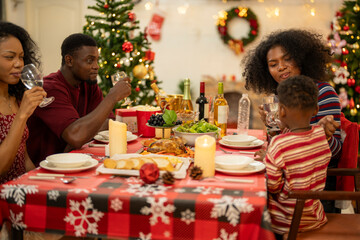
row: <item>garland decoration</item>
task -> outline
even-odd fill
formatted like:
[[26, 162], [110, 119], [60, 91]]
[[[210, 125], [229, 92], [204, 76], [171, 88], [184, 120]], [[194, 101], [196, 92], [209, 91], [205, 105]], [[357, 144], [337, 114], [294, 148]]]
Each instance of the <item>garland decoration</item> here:
[[[218, 13], [218, 17], [216, 25], [218, 26], [218, 30], [222, 39], [224, 43], [228, 45], [237, 55], [244, 51], [243, 47], [255, 40], [258, 35], [258, 28], [259, 26], [256, 15], [248, 8], [238, 6], [227, 11], [221, 11]], [[229, 35], [227, 27], [229, 21], [236, 17], [242, 18], [248, 21], [250, 26], [250, 30], [247, 36], [243, 38], [239, 39], [235, 39]]]

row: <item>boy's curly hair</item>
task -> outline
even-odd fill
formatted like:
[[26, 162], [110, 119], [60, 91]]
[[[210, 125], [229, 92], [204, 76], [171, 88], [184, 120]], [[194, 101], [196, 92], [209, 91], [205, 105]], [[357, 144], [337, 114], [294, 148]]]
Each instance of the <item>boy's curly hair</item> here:
[[[9, 22], [0, 21], [0, 43], [5, 40], [9, 37], [12, 36], [18, 39], [22, 46], [24, 53], [24, 65], [32, 63], [39, 68], [41, 63], [40, 58], [38, 54], [39, 50], [35, 42], [31, 38], [29, 34], [26, 30], [21, 27]], [[18, 101], [21, 101], [24, 92], [26, 88], [20, 80], [17, 84], [13, 85], [9, 85], [8, 92], [10, 96], [15, 96]]]
[[315, 82], [324, 81], [328, 81], [329, 79], [326, 67], [326, 64], [331, 62], [331, 58], [330, 49], [322, 42], [320, 34], [313, 33], [309, 31], [296, 29], [289, 29], [291, 30], [279, 31], [274, 32], [269, 35], [253, 50], [242, 60], [245, 65], [243, 76], [246, 82], [245, 87], [248, 90], [253, 90], [254, 92], [267, 94], [276, 93], [277, 83], [269, 73], [267, 61], [267, 54], [269, 50], [275, 46], [282, 46], [288, 54], [293, 58], [301, 72], [301, 74], [312, 78]]
[[303, 109], [301, 110], [310, 109], [316, 109], [318, 102], [318, 89], [313, 79], [303, 75], [295, 76], [289, 78], [282, 82], [278, 85], [277, 90], [279, 101], [281, 103], [287, 107], [292, 108]]

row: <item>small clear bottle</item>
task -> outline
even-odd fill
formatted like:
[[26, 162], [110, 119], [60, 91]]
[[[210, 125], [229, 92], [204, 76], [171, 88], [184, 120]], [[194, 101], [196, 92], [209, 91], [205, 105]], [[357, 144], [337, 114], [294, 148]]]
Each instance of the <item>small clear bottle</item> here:
[[240, 134], [247, 135], [248, 133], [249, 126], [250, 110], [250, 100], [248, 96], [248, 94], [244, 93], [240, 99], [239, 101], [238, 110], [238, 117], [237, 128], [237, 132], [240, 136]]

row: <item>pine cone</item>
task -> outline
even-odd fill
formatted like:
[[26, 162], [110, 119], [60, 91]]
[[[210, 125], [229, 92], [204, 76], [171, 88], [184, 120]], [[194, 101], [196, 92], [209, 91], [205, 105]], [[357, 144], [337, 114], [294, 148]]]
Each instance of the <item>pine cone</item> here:
[[166, 171], [162, 176], [163, 183], [168, 184], [173, 184], [175, 180], [174, 177], [173, 173], [172, 173], [168, 171]]
[[202, 178], [203, 171], [200, 167], [196, 166], [193, 166], [190, 171], [190, 177], [194, 180], [198, 180]]

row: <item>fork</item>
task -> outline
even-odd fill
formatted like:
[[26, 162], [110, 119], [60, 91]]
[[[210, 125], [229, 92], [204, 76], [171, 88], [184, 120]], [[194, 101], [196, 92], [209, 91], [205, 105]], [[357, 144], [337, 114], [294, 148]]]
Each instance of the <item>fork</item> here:
[[244, 154], [253, 154], [256, 152], [244, 151], [228, 151], [222, 148], [219, 149], [222, 150], [224, 153], [229, 154], [237, 153]]

